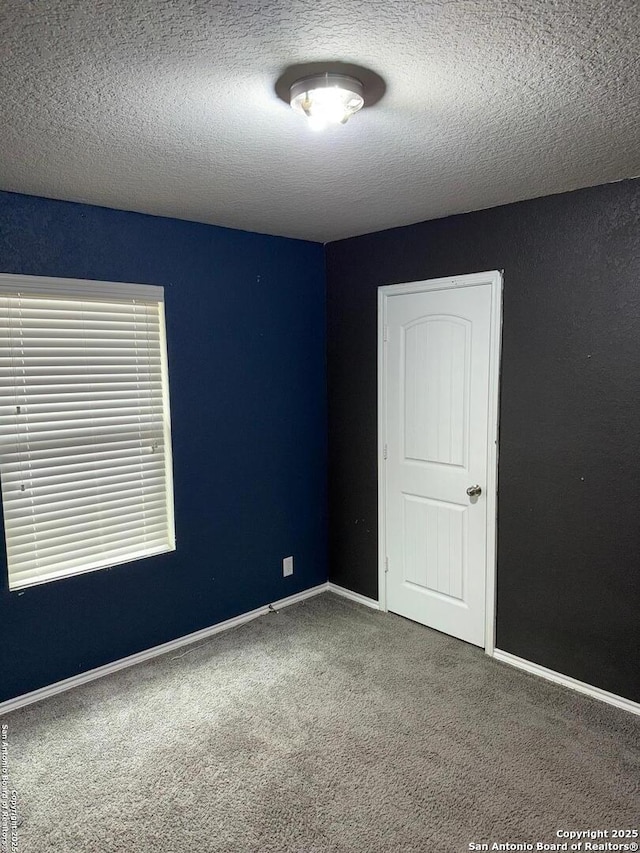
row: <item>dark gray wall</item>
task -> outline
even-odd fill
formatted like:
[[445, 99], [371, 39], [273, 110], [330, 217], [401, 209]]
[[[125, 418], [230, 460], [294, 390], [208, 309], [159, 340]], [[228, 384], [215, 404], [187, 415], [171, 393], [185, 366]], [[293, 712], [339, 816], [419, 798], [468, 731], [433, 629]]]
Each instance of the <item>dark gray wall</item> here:
[[640, 181], [636, 180], [550, 197], [345, 240], [327, 245], [330, 504], [330, 580], [370, 597], [377, 597], [376, 292], [378, 285], [504, 268], [504, 295], [499, 478], [497, 647], [636, 701], [640, 700], [640, 447]]

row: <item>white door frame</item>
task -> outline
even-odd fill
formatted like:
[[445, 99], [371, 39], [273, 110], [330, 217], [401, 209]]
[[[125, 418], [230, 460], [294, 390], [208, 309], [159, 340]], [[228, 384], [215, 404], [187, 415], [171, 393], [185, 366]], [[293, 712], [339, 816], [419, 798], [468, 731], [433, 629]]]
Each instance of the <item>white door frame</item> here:
[[485, 652], [493, 657], [495, 645], [496, 577], [496, 547], [497, 519], [496, 508], [498, 461], [498, 437], [500, 353], [501, 348], [503, 271], [490, 271], [481, 273], [382, 286], [378, 287], [378, 486], [379, 606], [381, 611], [387, 611], [386, 578], [387, 567], [386, 552], [386, 479], [384, 475], [386, 437], [386, 353], [385, 348], [387, 301], [389, 296], [394, 295], [467, 287], [483, 284], [491, 284], [490, 358], [489, 373], [489, 420], [487, 454], [487, 481], [486, 486], [487, 516], [485, 632]]

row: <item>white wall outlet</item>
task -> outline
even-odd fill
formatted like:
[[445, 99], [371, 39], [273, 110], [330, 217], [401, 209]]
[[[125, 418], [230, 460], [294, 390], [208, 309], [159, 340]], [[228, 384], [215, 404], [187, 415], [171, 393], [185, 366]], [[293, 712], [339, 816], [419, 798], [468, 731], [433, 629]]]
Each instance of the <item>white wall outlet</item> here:
[[290, 556], [283, 559], [283, 577], [292, 576], [294, 571], [293, 564], [293, 556]]

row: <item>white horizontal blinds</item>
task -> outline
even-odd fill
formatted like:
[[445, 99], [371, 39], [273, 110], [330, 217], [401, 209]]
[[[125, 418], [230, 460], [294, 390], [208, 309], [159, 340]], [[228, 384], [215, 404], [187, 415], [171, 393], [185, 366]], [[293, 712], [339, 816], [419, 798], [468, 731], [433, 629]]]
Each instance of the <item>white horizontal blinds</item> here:
[[[104, 295], [92, 291], [86, 298], [50, 285], [41, 294], [24, 288], [11, 293], [6, 283], [0, 282], [0, 470], [10, 588], [14, 589], [170, 550], [174, 547], [171, 481], [169, 417], [162, 301], [139, 298], [144, 286], [131, 286], [137, 298], [109, 298], [107, 284]], [[155, 298], [162, 289], [149, 288]]]

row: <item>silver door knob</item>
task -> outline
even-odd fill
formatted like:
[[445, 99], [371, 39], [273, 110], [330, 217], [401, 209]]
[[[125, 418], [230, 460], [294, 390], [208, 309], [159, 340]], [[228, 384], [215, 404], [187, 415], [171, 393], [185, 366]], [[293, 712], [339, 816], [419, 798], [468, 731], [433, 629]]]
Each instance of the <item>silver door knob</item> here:
[[479, 496], [482, 492], [482, 488], [478, 485], [473, 485], [466, 489], [467, 495], [471, 497], [475, 497]]

